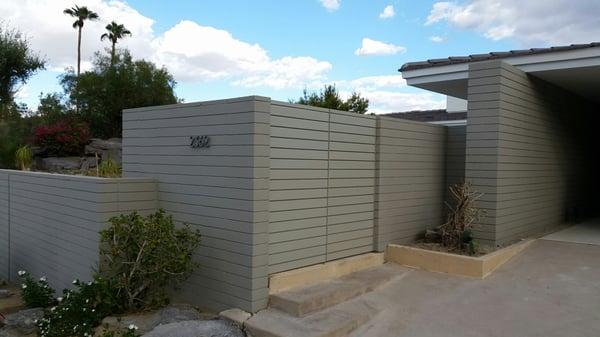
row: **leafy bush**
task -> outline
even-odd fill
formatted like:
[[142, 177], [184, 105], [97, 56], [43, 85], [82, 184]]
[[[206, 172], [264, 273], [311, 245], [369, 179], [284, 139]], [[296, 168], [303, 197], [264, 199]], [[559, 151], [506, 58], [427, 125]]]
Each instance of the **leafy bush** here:
[[33, 161], [33, 157], [31, 149], [26, 145], [25, 145], [18, 148], [15, 153], [15, 165], [21, 170], [30, 170]]
[[120, 177], [121, 175], [121, 170], [119, 166], [109, 157], [108, 159], [102, 161], [98, 166], [98, 175], [102, 177], [109, 178], [113, 178]]
[[41, 277], [39, 280], [35, 280], [30, 274], [23, 270], [20, 270], [17, 275], [22, 279], [21, 289], [21, 297], [26, 307], [33, 308], [41, 307], [44, 308], [52, 304], [54, 301], [53, 297], [54, 291], [49, 285], [45, 277]]
[[53, 337], [92, 336], [95, 328], [105, 316], [121, 312], [119, 301], [116, 297], [116, 293], [110, 281], [96, 276], [93, 281], [85, 282], [74, 280], [75, 290], [63, 289], [63, 296], [57, 299], [58, 305], [49, 309], [46, 313], [43, 319], [38, 322], [41, 337]]
[[187, 278], [196, 266], [192, 258], [192, 254], [199, 244], [200, 236], [198, 232], [190, 229], [187, 225], [181, 228], [175, 228], [172, 217], [165, 215], [165, 211], [161, 210], [144, 218], [136, 212], [111, 218], [109, 228], [100, 232], [101, 236], [101, 243], [100, 252], [101, 256], [100, 273], [103, 277], [114, 281], [118, 298], [123, 300], [122, 306], [127, 310], [134, 309], [150, 308], [167, 303], [166, 287]]
[[65, 118], [55, 123], [39, 126], [34, 129], [34, 143], [46, 149], [48, 153], [59, 156], [80, 155], [83, 151], [85, 145], [90, 141], [90, 131], [88, 125], [73, 118]]

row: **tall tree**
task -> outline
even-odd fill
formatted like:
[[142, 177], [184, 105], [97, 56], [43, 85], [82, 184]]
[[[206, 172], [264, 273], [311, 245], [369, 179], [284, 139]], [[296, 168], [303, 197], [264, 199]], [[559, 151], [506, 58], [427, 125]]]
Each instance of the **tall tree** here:
[[36, 71], [44, 69], [45, 61], [32, 51], [26, 38], [18, 31], [5, 26], [0, 25], [0, 104], [5, 107], [14, 103], [14, 95], [18, 90], [20, 85], [23, 85]]
[[78, 79], [73, 72], [66, 73], [61, 81], [66, 94], [69, 95], [70, 102], [78, 102], [80, 106], [79, 115], [90, 125], [93, 136], [106, 138], [121, 137], [122, 115], [122, 109], [170, 104], [180, 102], [173, 91], [176, 83], [172, 76], [165, 68], [161, 68], [150, 62], [143, 60], [133, 60], [131, 56], [127, 50], [117, 50], [114, 65], [111, 65], [110, 57], [99, 52], [95, 54], [93, 70], [83, 72]]
[[76, 18], [72, 26], [78, 30], [78, 38], [77, 61], [77, 76], [79, 77], [80, 73], [81, 53], [81, 43], [82, 29], [86, 20], [92, 21], [98, 19], [98, 14], [90, 10], [85, 6], [80, 7], [76, 5], [74, 7], [65, 9], [63, 13], [71, 16], [72, 17]]
[[342, 99], [339, 93], [334, 85], [325, 85], [324, 89], [319, 92], [313, 92], [309, 94], [306, 88], [303, 92], [303, 96], [296, 100], [289, 100], [292, 103], [307, 105], [331, 109], [346, 111], [362, 114], [367, 112], [369, 105], [369, 99], [361, 97], [359, 93], [353, 92], [349, 98], [345, 100]]
[[125, 28], [124, 24], [118, 24], [114, 21], [106, 26], [107, 33], [105, 33], [101, 36], [101, 40], [107, 39], [111, 41], [111, 66], [113, 66], [115, 62], [115, 50], [118, 40], [128, 36], [131, 36], [131, 32]]

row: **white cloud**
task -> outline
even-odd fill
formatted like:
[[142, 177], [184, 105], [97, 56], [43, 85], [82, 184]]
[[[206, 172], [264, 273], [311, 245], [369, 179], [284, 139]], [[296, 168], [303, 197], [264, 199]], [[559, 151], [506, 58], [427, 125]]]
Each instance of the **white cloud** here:
[[389, 5], [384, 8], [384, 10], [379, 14], [379, 18], [384, 19], [391, 18], [395, 16], [395, 11], [393, 5]]
[[406, 48], [404, 47], [375, 40], [368, 38], [363, 38], [361, 47], [355, 51], [355, 55], [361, 56], [378, 55], [392, 55], [406, 52]]
[[[101, 19], [97, 22], [86, 22], [83, 30], [82, 53], [82, 69], [88, 69], [92, 66], [90, 61], [94, 52], [108, 46], [107, 42], [101, 42], [100, 37], [107, 23], [113, 20], [124, 23], [128, 29], [132, 31], [132, 37], [120, 41], [119, 45], [130, 49], [135, 57], [149, 59], [168, 68], [177, 80], [194, 82], [226, 79], [243, 86], [263, 86], [275, 88], [295, 87], [300, 88], [307, 82], [323, 80], [332, 67], [330, 63], [306, 56], [290, 56], [274, 59], [260, 45], [239, 40], [226, 31], [189, 21], [181, 21], [162, 34], [156, 35], [153, 30], [154, 20], [144, 16], [122, 1], [82, 0], [77, 3], [98, 12]], [[73, 5], [71, 0], [24, 0], [12, 1], [0, 3], [0, 17], [5, 19], [7, 23], [18, 28], [30, 37], [32, 48], [46, 54], [49, 70], [59, 71], [68, 66], [75, 67], [76, 57], [76, 32], [71, 26], [73, 19], [61, 13], [63, 9]]]
[[394, 112], [402, 112], [416, 110], [421, 110], [440, 109], [445, 108], [446, 101], [444, 96], [427, 92], [419, 93], [411, 93], [382, 90], [361, 90], [360, 88], [356, 91], [361, 93], [361, 95], [368, 98], [370, 102], [369, 107], [369, 112], [378, 114]]
[[368, 90], [375, 90], [381, 88], [401, 88], [406, 86], [406, 82], [401, 75], [382, 75], [380, 76], [371, 76], [359, 78], [349, 81], [342, 83], [348, 85], [354, 88], [364, 88]]
[[435, 43], [442, 43], [447, 41], [447, 39], [446, 37], [438, 36], [432, 36], [428, 39], [431, 41]]
[[320, 0], [321, 3], [323, 7], [327, 9], [329, 11], [335, 11], [339, 9], [341, 4], [341, 0]]
[[512, 38], [527, 46], [532, 46], [536, 44], [555, 45], [592, 42], [597, 40], [600, 35], [600, 1], [544, 0], [470, 0], [461, 2], [438, 2], [434, 4], [426, 21], [426, 26], [443, 21], [459, 28], [477, 31], [489, 39], [497, 40]]

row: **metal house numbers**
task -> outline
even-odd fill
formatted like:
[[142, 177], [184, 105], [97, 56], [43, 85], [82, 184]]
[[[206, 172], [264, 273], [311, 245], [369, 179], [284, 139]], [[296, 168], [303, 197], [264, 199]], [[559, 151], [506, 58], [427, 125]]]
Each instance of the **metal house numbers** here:
[[210, 138], [211, 137], [203, 135], [205, 136], [191, 136], [190, 139], [190, 147], [195, 149], [200, 148], [209, 148], [210, 146]]

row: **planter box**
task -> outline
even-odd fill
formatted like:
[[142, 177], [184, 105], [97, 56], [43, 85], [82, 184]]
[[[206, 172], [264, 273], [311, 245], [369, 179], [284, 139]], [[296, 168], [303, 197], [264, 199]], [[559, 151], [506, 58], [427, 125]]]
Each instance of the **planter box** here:
[[389, 244], [386, 250], [386, 260], [392, 262], [410, 267], [431, 271], [484, 279], [488, 276], [495, 270], [530, 245], [534, 240], [526, 240], [479, 257], [473, 257], [429, 250], [413, 247]]

